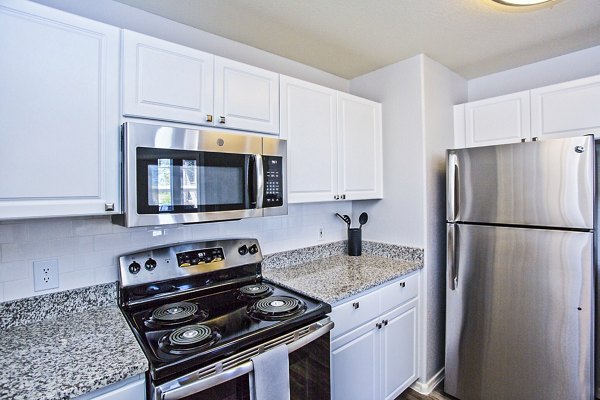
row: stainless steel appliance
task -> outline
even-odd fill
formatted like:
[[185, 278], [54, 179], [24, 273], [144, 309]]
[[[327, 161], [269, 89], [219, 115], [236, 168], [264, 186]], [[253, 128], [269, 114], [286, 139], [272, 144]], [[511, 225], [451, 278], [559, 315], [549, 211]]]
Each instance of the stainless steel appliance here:
[[592, 135], [570, 138], [447, 151], [447, 264], [445, 392], [462, 400], [527, 399], [561, 400], [593, 398], [594, 248], [595, 149]]
[[129, 227], [185, 223], [193, 223], [287, 214], [286, 167], [286, 141], [255, 135], [208, 130], [199, 130], [128, 122], [123, 125], [122, 156], [124, 214], [113, 216], [113, 222]]
[[[121, 256], [119, 260], [120, 281], [119, 304], [149, 362], [149, 371], [147, 375], [149, 400], [204, 399], [251, 399], [253, 365], [251, 358], [280, 345], [287, 345], [289, 365], [280, 366], [288, 369], [291, 398], [301, 400], [325, 399], [330, 397], [330, 331], [334, 325], [326, 314], [332, 310], [329, 305], [262, 279], [261, 268], [262, 256], [257, 239], [230, 239], [217, 241], [193, 242], [149, 249]], [[275, 375], [282, 370], [268, 371]]]

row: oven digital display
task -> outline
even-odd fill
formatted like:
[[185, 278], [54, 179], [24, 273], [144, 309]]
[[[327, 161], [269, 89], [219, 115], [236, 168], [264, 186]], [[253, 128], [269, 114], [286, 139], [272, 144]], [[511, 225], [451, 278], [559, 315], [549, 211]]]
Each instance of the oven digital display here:
[[222, 261], [226, 259], [222, 248], [208, 248], [206, 249], [202, 249], [189, 251], [176, 254], [177, 260], [179, 267], [188, 267], [196, 265], [205, 264]]

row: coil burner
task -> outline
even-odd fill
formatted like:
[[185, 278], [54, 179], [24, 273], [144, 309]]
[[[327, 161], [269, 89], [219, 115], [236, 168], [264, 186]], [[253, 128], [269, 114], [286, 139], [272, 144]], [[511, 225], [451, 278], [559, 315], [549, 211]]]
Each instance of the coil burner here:
[[193, 351], [210, 346], [220, 339], [219, 333], [213, 328], [207, 325], [199, 324], [193, 324], [191, 325], [183, 326], [164, 336], [159, 341], [159, 347], [164, 351], [173, 354], [180, 354]]
[[238, 297], [243, 300], [251, 300], [263, 298], [270, 296], [273, 292], [273, 288], [266, 284], [257, 283], [257, 284], [248, 285], [244, 286], [239, 289], [239, 293], [240, 293]]
[[149, 320], [145, 321], [147, 326], [155, 328], [161, 328], [167, 326], [180, 325], [178, 324], [193, 322], [199, 322], [207, 318], [208, 314], [205, 310], [200, 310], [196, 304], [188, 302], [178, 302], [174, 303], [170, 303], [157, 308], [153, 311]]
[[267, 298], [261, 299], [256, 302], [249, 307], [249, 311], [252, 316], [259, 319], [268, 320], [284, 320], [290, 317], [305, 311], [306, 305], [303, 301], [289, 296], [272, 296]]

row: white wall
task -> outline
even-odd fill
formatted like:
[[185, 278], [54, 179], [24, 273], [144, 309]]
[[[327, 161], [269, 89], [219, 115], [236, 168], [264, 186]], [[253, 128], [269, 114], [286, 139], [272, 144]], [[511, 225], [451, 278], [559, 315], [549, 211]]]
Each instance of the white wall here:
[[600, 74], [600, 46], [594, 47], [508, 70], [474, 79], [468, 80], [468, 101], [472, 101], [516, 92], [590, 76]]
[[362, 211], [369, 213], [369, 223], [363, 227], [363, 239], [424, 248], [424, 195], [422, 185], [424, 167], [422, 158], [423, 150], [421, 103], [421, 66], [420, 55], [412, 58], [380, 69], [351, 80], [350, 85], [350, 93], [382, 103], [383, 153], [383, 180], [384, 196], [382, 200], [354, 202], [353, 211], [355, 220]]
[[[125, 228], [112, 224], [109, 217], [32, 220], [0, 223], [0, 302], [58, 291], [117, 281], [116, 256], [148, 247], [184, 241], [234, 237], [249, 237], [258, 238], [264, 254], [346, 239], [345, 224], [335, 217], [334, 213], [351, 214], [351, 202], [298, 205], [290, 205], [288, 216], [269, 217], [214, 223], [167, 227], [158, 229], [148, 228]], [[40, 292], [33, 292], [33, 260], [59, 259], [59, 289]], [[324, 241], [318, 241], [318, 229], [324, 227]]]
[[425, 232], [425, 267], [423, 271], [425, 278], [423, 292], [428, 294], [422, 298], [424, 330], [425, 334], [420, 336], [425, 342], [422, 348], [426, 353], [423, 357], [424, 362], [421, 375], [424, 384], [444, 367], [445, 351], [445, 304], [446, 238], [445, 217], [446, 213], [445, 178], [446, 173], [445, 158], [445, 150], [453, 147], [454, 138], [453, 131], [453, 105], [467, 101], [467, 81], [441, 64], [423, 56], [423, 92], [424, 150]]
[[253, 47], [205, 32], [177, 22], [110, 0], [33, 0], [39, 3], [122, 28], [128, 29], [187, 46], [245, 63], [343, 91], [348, 91], [349, 81], [334, 75]]

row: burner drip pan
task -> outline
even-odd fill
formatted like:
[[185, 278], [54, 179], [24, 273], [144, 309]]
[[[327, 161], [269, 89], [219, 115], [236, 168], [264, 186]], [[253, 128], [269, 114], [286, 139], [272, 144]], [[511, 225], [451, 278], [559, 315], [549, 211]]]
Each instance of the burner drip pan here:
[[180, 354], [198, 350], [212, 345], [220, 339], [220, 335], [215, 329], [210, 326], [202, 324], [194, 324], [181, 327], [162, 337], [159, 341], [159, 347], [167, 353], [176, 354]]
[[241, 299], [249, 300], [263, 298], [269, 296], [273, 293], [273, 289], [270, 285], [259, 283], [253, 284], [244, 286], [239, 289], [240, 296], [238, 297]]
[[305, 303], [300, 300], [293, 297], [285, 296], [272, 296], [267, 298], [261, 299], [248, 308], [251, 315], [256, 318], [266, 320], [283, 320], [305, 311], [306, 307]]
[[199, 322], [207, 318], [208, 314], [205, 310], [200, 310], [196, 304], [188, 302], [178, 302], [174, 303], [170, 303], [157, 308], [152, 313], [150, 319], [146, 321], [146, 325], [157, 328], [191, 322]]

